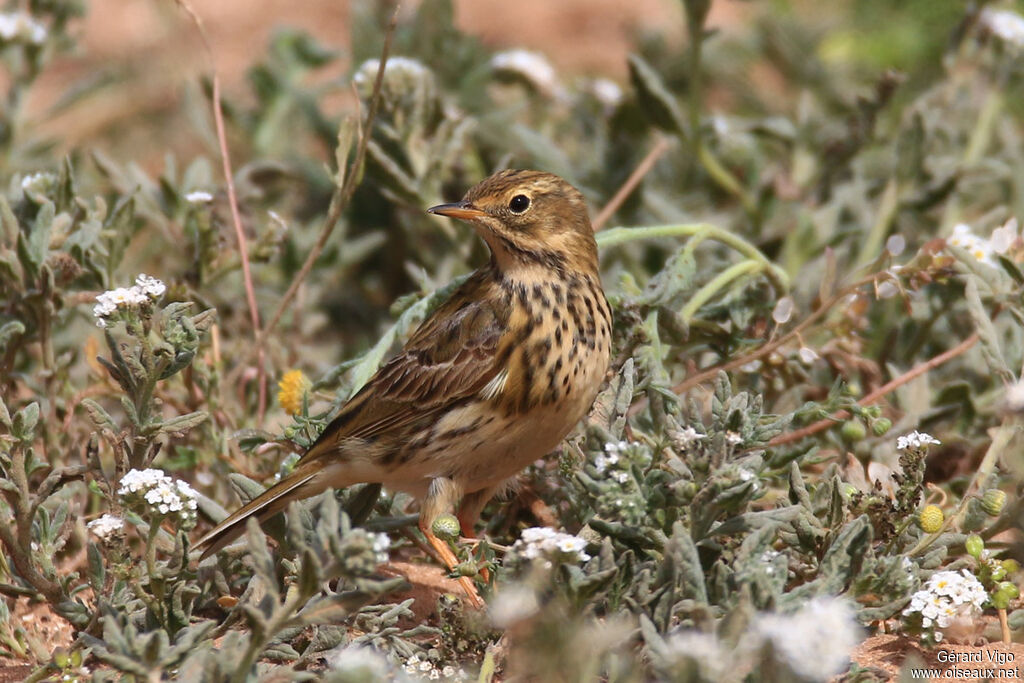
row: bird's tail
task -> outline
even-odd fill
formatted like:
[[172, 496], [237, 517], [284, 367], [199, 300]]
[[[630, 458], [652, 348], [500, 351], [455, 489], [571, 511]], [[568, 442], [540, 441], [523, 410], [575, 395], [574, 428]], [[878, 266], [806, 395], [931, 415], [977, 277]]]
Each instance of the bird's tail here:
[[314, 495], [320, 491], [310, 490], [309, 485], [318, 472], [307, 470], [296, 470], [230, 515], [200, 539], [194, 547], [203, 549], [200, 561], [223, 548], [245, 532], [247, 520], [254, 516], [261, 523], [285, 509], [291, 501]]

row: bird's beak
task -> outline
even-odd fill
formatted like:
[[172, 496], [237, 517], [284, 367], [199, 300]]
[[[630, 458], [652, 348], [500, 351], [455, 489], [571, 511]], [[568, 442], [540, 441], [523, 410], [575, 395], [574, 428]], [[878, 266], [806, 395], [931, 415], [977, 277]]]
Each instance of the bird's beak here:
[[459, 219], [468, 220], [472, 220], [487, 215], [486, 212], [476, 208], [469, 201], [461, 201], [453, 203], [437, 205], [428, 209], [428, 213]]

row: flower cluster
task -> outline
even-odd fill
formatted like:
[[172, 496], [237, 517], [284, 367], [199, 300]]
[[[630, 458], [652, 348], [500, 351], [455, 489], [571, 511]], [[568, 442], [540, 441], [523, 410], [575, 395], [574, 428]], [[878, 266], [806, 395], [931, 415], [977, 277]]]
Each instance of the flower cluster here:
[[127, 503], [135, 503], [146, 508], [149, 515], [164, 517], [174, 515], [180, 527], [186, 530], [195, 527], [198, 493], [184, 481], [172, 479], [159, 469], [137, 470], [133, 469], [122, 478], [117, 493], [125, 498]]
[[979, 16], [979, 23], [1002, 40], [1016, 46], [1024, 46], [1024, 17], [1014, 11], [997, 9], [985, 8]]
[[37, 172], [25, 176], [21, 181], [21, 187], [24, 192], [35, 192], [40, 194], [44, 194], [55, 185], [58, 179], [54, 173], [48, 172]]
[[[412, 58], [398, 56], [387, 59], [382, 84], [382, 93], [386, 101], [397, 100], [418, 92], [425, 86], [433, 87], [433, 73], [421, 62]], [[364, 61], [354, 73], [352, 82], [361, 97], [369, 98], [380, 66], [380, 60], [375, 58]]]
[[105, 540], [125, 527], [122, 519], [116, 516], [109, 514], [105, 514], [100, 517], [88, 523], [86, 528], [101, 540]]
[[4, 42], [21, 42], [40, 46], [46, 39], [48, 32], [46, 27], [28, 14], [22, 12], [0, 13], [0, 39]]
[[915, 430], [909, 434], [897, 438], [897, 449], [902, 450], [926, 448], [930, 444], [940, 445], [942, 443], [939, 440], [926, 433], [919, 432]]
[[[592, 463], [593, 467], [591, 477], [596, 473], [595, 481], [599, 482], [602, 492], [594, 501], [595, 508], [600, 512], [625, 519], [630, 523], [639, 523], [646, 514], [646, 500], [633, 472], [637, 468], [642, 471], [650, 465], [652, 454], [649, 447], [642, 443], [620, 441], [606, 443], [601, 451], [594, 456]], [[693, 440], [704, 438], [694, 432]], [[690, 438], [688, 432], [681, 437]]]
[[461, 668], [456, 669], [453, 665], [446, 665], [440, 668], [426, 657], [416, 654], [407, 659], [403, 667], [405, 673], [427, 680], [469, 680], [469, 675]]
[[752, 627], [762, 640], [771, 642], [777, 655], [787, 666], [804, 679], [812, 681], [826, 681], [847, 668], [851, 652], [860, 640], [861, 634], [855, 618], [855, 610], [848, 602], [833, 597], [820, 597], [812, 600], [795, 613], [786, 615], [771, 613], [761, 614], [755, 620]]
[[515, 49], [498, 53], [493, 56], [490, 63], [492, 69], [496, 72], [508, 74], [518, 78], [527, 83], [540, 93], [547, 95], [556, 95], [560, 89], [555, 69], [543, 54], [522, 49]]
[[960, 571], [938, 571], [932, 575], [925, 587], [912, 595], [910, 604], [903, 612], [904, 616], [920, 617], [920, 628], [930, 632], [936, 642], [942, 640], [942, 633], [937, 629], [946, 629], [959, 619], [973, 619], [979, 615], [988, 597], [986, 590], [979, 580], [967, 568]]
[[615, 82], [606, 78], [596, 78], [590, 84], [591, 92], [600, 103], [606, 108], [611, 109], [617, 106], [625, 98], [621, 87]]
[[586, 542], [577, 536], [560, 532], [544, 527], [532, 527], [524, 530], [519, 538], [512, 547], [512, 551], [529, 560], [543, 560], [546, 568], [553, 566], [553, 561], [564, 562], [586, 562], [591, 558], [585, 551]]
[[[622, 452], [629, 448], [630, 444], [625, 441], [620, 441], [616, 443], [610, 442], [605, 444], [603, 451], [594, 457], [594, 462], [595, 470], [600, 474], [604, 474], [609, 465], [614, 465], [618, 463]], [[622, 479], [616, 478], [621, 483]]]
[[692, 427], [688, 427], [681, 429], [671, 430], [667, 433], [672, 440], [672, 443], [679, 451], [684, 452], [688, 450], [691, 445], [698, 441], [706, 438], [706, 434], [702, 434]]
[[1018, 227], [1018, 220], [1012, 218], [1003, 225], [994, 230], [989, 238], [982, 237], [974, 233], [967, 224], [959, 224], [954, 227], [953, 233], [947, 240], [947, 244], [964, 249], [979, 262], [995, 267], [997, 263], [996, 257], [1007, 253], [1014, 247], [1020, 238]]
[[136, 279], [135, 285], [129, 288], [122, 287], [104, 292], [96, 297], [97, 304], [93, 307], [93, 313], [96, 318], [98, 327], [106, 327], [114, 314], [120, 310], [125, 311], [130, 310], [136, 307], [147, 306], [162, 296], [166, 290], [165, 284], [160, 280], [141, 273]]

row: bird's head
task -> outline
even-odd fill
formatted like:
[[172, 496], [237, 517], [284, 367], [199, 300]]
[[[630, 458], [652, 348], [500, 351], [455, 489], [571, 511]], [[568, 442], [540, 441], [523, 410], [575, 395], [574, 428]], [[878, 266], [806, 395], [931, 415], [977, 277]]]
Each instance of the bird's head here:
[[568, 272], [596, 273], [598, 268], [596, 243], [584, 200], [580, 192], [563, 179], [550, 173], [528, 170], [505, 170], [489, 177], [470, 189], [461, 201], [432, 207], [428, 212], [469, 221], [488, 245], [499, 269], [506, 273], [521, 268], [548, 267]]

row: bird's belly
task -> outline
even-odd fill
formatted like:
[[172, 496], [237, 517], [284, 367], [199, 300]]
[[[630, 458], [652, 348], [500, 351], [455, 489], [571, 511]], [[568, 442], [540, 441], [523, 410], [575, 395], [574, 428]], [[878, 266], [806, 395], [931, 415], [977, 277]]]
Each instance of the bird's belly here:
[[578, 396], [557, 405], [539, 405], [528, 411], [507, 417], [495, 409], [493, 402], [481, 400], [448, 412], [438, 423], [434, 431], [435, 437], [404, 464], [381, 477], [385, 486], [421, 497], [425, 493], [432, 479], [443, 477], [454, 479], [466, 493], [498, 486], [556, 447], [585, 414], [593, 400], [600, 378], [596, 376], [591, 383], [594, 389], [582, 386]]

